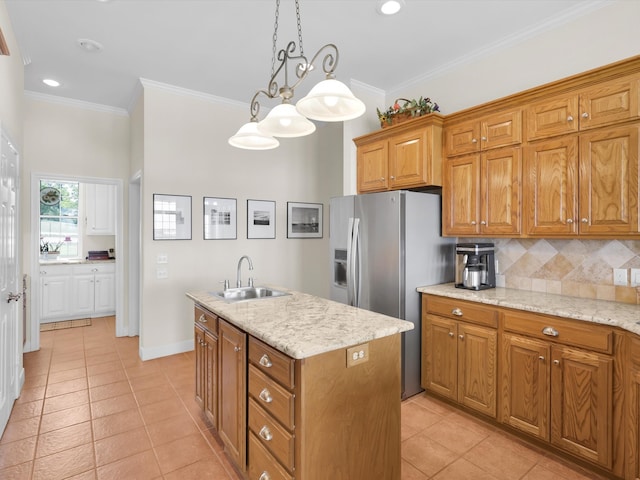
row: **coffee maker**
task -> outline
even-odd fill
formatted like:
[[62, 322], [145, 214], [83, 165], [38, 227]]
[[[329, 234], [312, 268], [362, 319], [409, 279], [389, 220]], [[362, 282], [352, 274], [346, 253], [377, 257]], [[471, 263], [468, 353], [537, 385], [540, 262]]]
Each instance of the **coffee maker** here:
[[455, 287], [473, 290], [480, 290], [484, 289], [495, 288], [495, 252], [493, 243], [464, 243], [456, 245], [456, 262]]

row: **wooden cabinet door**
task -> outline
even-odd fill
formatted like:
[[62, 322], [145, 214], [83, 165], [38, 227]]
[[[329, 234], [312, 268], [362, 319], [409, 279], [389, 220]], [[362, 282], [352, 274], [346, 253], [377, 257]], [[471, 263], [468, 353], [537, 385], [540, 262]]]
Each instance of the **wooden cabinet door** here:
[[638, 222], [638, 153], [639, 149], [638, 134], [639, 126], [630, 126], [609, 129], [581, 135], [580, 142], [580, 234], [604, 235], [635, 234], [639, 233]]
[[204, 330], [200, 327], [196, 325], [194, 329], [195, 369], [195, 399], [197, 404], [202, 408], [204, 407], [205, 392], [206, 378], [205, 380], [206, 364], [204, 342], [205, 344], [204, 335]]
[[640, 104], [639, 100], [640, 90], [640, 76], [636, 75], [612, 81], [584, 90], [580, 94], [580, 130], [589, 129], [635, 118], [640, 117]]
[[519, 147], [493, 150], [482, 154], [480, 173], [481, 171], [480, 202], [481, 206], [480, 227], [482, 235], [516, 235], [520, 234], [521, 188], [522, 168], [521, 151]]
[[529, 141], [571, 133], [578, 132], [579, 126], [579, 98], [578, 94], [569, 94], [555, 97], [536, 102], [528, 106], [526, 112], [526, 124], [527, 138]]
[[480, 232], [479, 217], [480, 160], [480, 154], [459, 157], [445, 159], [443, 187], [443, 231], [445, 235], [453, 236], [458, 235], [474, 235]]
[[217, 385], [218, 377], [217, 369], [218, 365], [218, 342], [217, 337], [206, 331], [204, 333], [204, 361], [205, 365], [204, 378], [204, 399], [203, 406], [205, 415], [217, 430], [217, 416], [218, 389]]
[[430, 151], [426, 129], [420, 129], [415, 131], [392, 137], [389, 141], [389, 188], [394, 189], [407, 188], [415, 186], [421, 186], [427, 183], [427, 173], [428, 151]]
[[497, 330], [463, 323], [458, 323], [458, 402], [468, 407], [490, 416], [496, 418], [497, 365], [496, 361], [497, 347]]
[[424, 388], [435, 392], [446, 397], [457, 401], [458, 394], [457, 389], [457, 322], [437, 316], [426, 314], [423, 332], [424, 367], [422, 372], [423, 378], [422, 383]]
[[553, 345], [552, 350], [551, 383], [551, 440], [552, 444], [607, 468], [612, 467], [612, 401], [613, 359], [607, 356], [566, 347]]
[[445, 146], [447, 156], [453, 156], [476, 152], [480, 150], [481, 146], [480, 137], [480, 121], [474, 121], [463, 123], [446, 128], [445, 135]]
[[357, 153], [357, 167], [358, 189], [359, 193], [382, 191], [387, 190], [389, 186], [388, 161], [389, 149], [387, 140], [380, 141], [359, 147]]
[[480, 124], [481, 136], [481, 149], [484, 150], [522, 143], [522, 114], [521, 110], [513, 111], [495, 114], [482, 119]]
[[534, 236], [575, 235], [577, 231], [578, 200], [578, 142], [577, 137], [566, 137], [561, 139], [548, 141], [532, 145], [525, 148], [524, 158], [523, 193], [523, 212], [524, 230], [526, 234]]
[[502, 371], [502, 403], [501, 421], [506, 424], [546, 441], [549, 441], [550, 399], [550, 347], [549, 343], [525, 337], [504, 333], [502, 341], [502, 355], [501, 359]]
[[246, 401], [247, 393], [246, 336], [243, 332], [220, 318], [218, 343], [219, 355], [219, 375], [218, 392], [219, 396], [218, 415], [218, 432], [226, 447], [227, 452], [233, 460], [242, 470], [246, 470]]
[[627, 414], [626, 430], [625, 435], [627, 466], [627, 473], [625, 478], [631, 478], [636, 479], [640, 478], [640, 339], [635, 335], [629, 335], [629, 353], [630, 357], [628, 377], [628, 386], [626, 390]]

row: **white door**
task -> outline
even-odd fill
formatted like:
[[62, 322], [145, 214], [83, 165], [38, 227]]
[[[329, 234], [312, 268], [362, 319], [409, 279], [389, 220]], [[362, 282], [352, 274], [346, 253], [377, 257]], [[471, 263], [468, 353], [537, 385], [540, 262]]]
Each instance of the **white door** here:
[[6, 426], [14, 401], [18, 395], [18, 378], [22, 352], [19, 336], [19, 324], [22, 305], [20, 299], [22, 288], [19, 278], [18, 255], [18, 238], [17, 234], [18, 222], [19, 160], [18, 153], [12, 145], [6, 135], [0, 129], [0, 436]]

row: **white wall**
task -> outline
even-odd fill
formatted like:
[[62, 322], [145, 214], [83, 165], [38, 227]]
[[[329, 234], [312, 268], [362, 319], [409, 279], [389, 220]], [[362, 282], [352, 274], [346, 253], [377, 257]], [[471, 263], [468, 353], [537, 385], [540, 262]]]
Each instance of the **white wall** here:
[[[411, 83], [405, 83], [399, 90], [387, 92], [386, 101], [375, 103], [367, 102], [367, 116], [375, 118], [375, 107], [386, 108], [398, 97], [410, 98], [429, 97], [441, 106], [441, 111], [445, 115], [611, 63], [640, 54], [640, 40], [638, 32], [638, 20], [640, 16], [640, 0], [619, 0], [606, 3], [599, 9], [575, 18], [569, 18], [547, 29], [541, 27], [539, 33], [509, 44], [505, 43], [476, 57], [459, 64], [452, 62], [450, 67]], [[345, 156], [345, 171], [354, 170], [356, 163], [355, 149], [350, 156]], [[355, 177], [348, 189], [355, 191]], [[350, 141], [345, 134], [345, 153]], [[429, 71], [429, 66], [425, 64], [425, 71]]]
[[[330, 196], [342, 195], [342, 126], [338, 124], [322, 124], [313, 135], [296, 139], [282, 139], [280, 148], [269, 151], [244, 151], [229, 146], [227, 140], [248, 118], [248, 107], [212, 100], [180, 91], [144, 85], [143, 242], [143, 315], [141, 325], [141, 352], [144, 359], [193, 348], [193, 303], [185, 297], [185, 292], [192, 290], [219, 290], [221, 281], [226, 279], [235, 284], [237, 260], [246, 253], [253, 259], [255, 283], [278, 285], [322, 296], [328, 297], [328, 203]], [[192, 240], [153, 241], [152, 203], [153, 193], [188, 195], [192, 197]], [[237, 240], [203, 240], [203, 196], [237, 198]], [[322, 239], [286, 239], [287, 201], [324, 203], [324, 234]], [[246, 208], [248, 199], [276, 201], [276, 239], [246, 239]], [[161, 266], [168, 270], [169, 279], [157, 279], [157, 254], [168, 254], [169, 263]], [[246, 284], [247, 266], [243, 265], [243, 277]]]
[[[21, 185], [21, 200], [23, 208], [22, 241], [23, 271], [28, 274], [32, 270], [32, 261], [31, 248], [33, 239], [37, 238], [38, 232], [31, 232], [30, 212], [32, 191], [31, 186], [32, 173], [52, 174], [80, 178], [84, 177], [121, 179], [126, 185], [129, 167], [129, 118], [123, 111], [100, 109], [96, 105], [62, 101], [56, 97], [26, 95], [24, 103], [24, 129], [23, 174]], [[126, 252], [117, 252], [119, 260], [126, 270]], [[37, 288], [37, 281], [31, 280], [31, 288]], [[124, 239], [127, 234], [126, 227], [122, 233]]]
[[23, 99], [24, 70], [23, 63], [4, 0], [0, 0], [0, 26], [10, 51], [10, 56], [0, 56], [0, 123], [20, 152], [22, 152], [23, 141], [22, 137]]

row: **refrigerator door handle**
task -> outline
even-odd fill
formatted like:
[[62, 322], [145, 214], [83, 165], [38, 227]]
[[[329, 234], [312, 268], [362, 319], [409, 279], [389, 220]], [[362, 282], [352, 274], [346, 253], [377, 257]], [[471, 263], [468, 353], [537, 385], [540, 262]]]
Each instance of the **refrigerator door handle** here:
[[360, 219], [355, 217], [353, 231], [352, 261], [353, 291], [354, 301], [352, 305], [356, 307], [360, 307], [360, 296], [361, 276], [360, 239], [359, 225]]
[[353, 254], [354, 256], [353, 247], [353, 238], [354, 218], [349, 218], [348, 232], [347, 245], [347, 277], [346, 281], [347, 285], [347, 304], [353, 306], [354, 304], [354, 283]]

